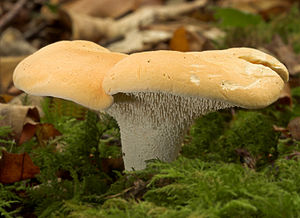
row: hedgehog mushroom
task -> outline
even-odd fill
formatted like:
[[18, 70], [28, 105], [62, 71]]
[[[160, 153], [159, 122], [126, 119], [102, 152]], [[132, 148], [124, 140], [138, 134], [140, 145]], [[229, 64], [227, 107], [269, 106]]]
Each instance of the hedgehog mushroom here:
[[246, 108], [262, 108], [274, 102], [278, 97], [288, 77], [287, 69], [276, 59], [255, 49], [243, 48], [237, 48], [225, 50], [183, 53], [172, 51], [158, 51], [139, 53], [128, 55], [111, 52], [94, 43], [85, 41], [62, 41], [45, 47], [23, 60], [16, 68], [13, 77], [16, 87], [34, 95], [52, 96], [71, 100], [94, 110], [107, 112], [117, 120], [120, 128], [123, 155], [126, 170], [138, 170], [146, 167], [146, 160], [157, 159], [170, 162], [176, 158], [180, 149], [184, 134], [194, 119], [209, 112], [224, 108], [238, 106]]
[[28, 93], [33, 95], [58, 97], [73, 101], [87, 107], [98, 111], [108, 107], [112, 104], [113, 100], [111, 96], [107, 95], [102, 88], [102, 83], [104, 76], [110, 68], [127, 55], [119, 53], [114, 53], [92, 42], [80, 40], [74, 41], [62, 41], [48, 45], [23, 60], [16, 68], [13, 75], [14, 86]]
[[184, 53], [172, 51], [157, 51], [138, 53], [130, 55], [116, 64], [105, 77], [102, 84], [106, 93], [113, 96], [115, 102], [105, 111], [117, 120], [121, 133], [121, 140], [125, 170], [138, 170], [146, 167], [146, 160], [157, 159], [168, 162], [174, 160], [178, 155], [186, 130], [192, 123], [194, 119], [209, 112], [236, 106], [252, 109], [265, 107], [274, 102], [278, 97], [288, 77], [288, 72], [284, 65], [271, 56], [257, 50], [248, 48], [236, 48], [226, 50]]

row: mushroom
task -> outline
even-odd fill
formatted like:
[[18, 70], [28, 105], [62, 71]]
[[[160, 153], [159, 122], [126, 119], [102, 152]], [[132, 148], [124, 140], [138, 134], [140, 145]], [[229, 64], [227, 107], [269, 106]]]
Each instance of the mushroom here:
[[102, 83], [104, 76], [110, 68], [127, 55], [119, 53], [114, 53], [92, 42], [79, 40], [73, 41], [62, 41], [48, 45], [23, 60], [16, 68], [13, 75], [13, 81], [15, 86], [29, 94], [43, 96], [50, 96], [62, 98], [73, 101], [91, 109], [98, 110], [108, 107], [112, 104], [113, 98], [105, 93], [102, 88]]
[[137, 53], [128, 56], [123, 54], [110, 52], [93, 43], [82, 41], [65, 42], [56, 43], [48, 46], [35, 53], [20, 63], [14, 73], [14, 82], [17, 87], [31, 94], [38, 95], [46, 95], [69, 99], [92, 109], [108, 113], [116, 119], [120, 128], [123, 157], [126, 170], [139, 170], [146, 167], [146, 161], [152, 159], [158, 159], [169, 162], [176, 158], [180, 149], [184, 134], [195, 118], [205, 114], [219, 109], [237, 106], [245, 108], [262, 108], [274, 102], [278, 97], [288, 77], [288, 72], [284, 65], [271, 56], [257, 50], [248, 48], [236, 48], [224, 50], [185, 53], [172, 51], [156, 51]]
[[248, 48], [235, 48], [226, 50], [182, 53], [173, 51], [156, 51], [132, 54], [117, 63], [103, 80], [103, 88], [106, 93], [113, 96], [115, 102], [105, 111], [117, 120], [121, 133], [121, 140], [125, 170], [138, 170], [146, 167], [146, 160], [157, 159], [168, 162], [173, 161], [178, 155], [186, 131], [196, 117], [221, 109], [237, 106], [252, 109], [265, 107], [274, 102], [278, 97], [288, 77], [288, 72], [285, 66], [271, 56], [257, 50]]

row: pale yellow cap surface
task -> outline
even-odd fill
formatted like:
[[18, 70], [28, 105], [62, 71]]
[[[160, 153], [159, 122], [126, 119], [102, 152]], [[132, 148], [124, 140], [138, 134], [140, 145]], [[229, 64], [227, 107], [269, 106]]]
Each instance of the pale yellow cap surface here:
[[33, 95], [58, 97], [70, 100], [92, 109], [99, 110], [109, 107], [113, 101], [112, 97], [104, 92], [102, 87], [102, 83], [104, 76], [112, 66], [128, 55], [117, 53], [113, 53], [106, 49], [94, 43], [86, 41], [61, 41], [47, 46], [41, 49], [21, 62], [16, 68], [13, 76], [13, 80], [16, 87], [28, 93]]
[[253, 48], [247, 48], [241, 47], [243, 48], [232, 48], [224, 50], [224, 52], [230, 53], [234, 56], [245, 60], [255, 64], [261, 64], [266, 66], [269, 67], [280, 75], [285, 82], [287, 82], [289, 78], [289, 74], [287, 69], [284, 64], [280, 62], [274, 57], [270, 55]]
[[259, 108], [267, 106], [277, 99], [288, 77], [288, 71], [278, 60], [264, 53], [254, 49], [243, 48], [239, 49], [234, 49], [184, 53], [172, 51], [155, 51], [132, 54], [115, 65], [103, 80], [103, 88], [107, 94], [112, 95], [119, 93], [144, 92], [160, 92], [183, 96], [196, 96], [204, 98], [209, 98], [228, 102], [234, 105], [249, 108]]

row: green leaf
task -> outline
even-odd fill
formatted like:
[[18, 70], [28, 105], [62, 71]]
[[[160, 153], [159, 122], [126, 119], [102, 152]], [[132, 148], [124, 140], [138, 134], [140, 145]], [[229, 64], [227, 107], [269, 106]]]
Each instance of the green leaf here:
[[292, 96], [296, 97], [300, 97], [300, 87], [295, 87], [297, 88], [293, 88], [291, 91]]
[[263, 22], [263, 20], [261, 16], [249, 13], [247, 13], [231, 8], [217, 8], [215, 13], [214, 16], [220, 23], [221, 27], [245, 27], [249, 25], [256, 25]]

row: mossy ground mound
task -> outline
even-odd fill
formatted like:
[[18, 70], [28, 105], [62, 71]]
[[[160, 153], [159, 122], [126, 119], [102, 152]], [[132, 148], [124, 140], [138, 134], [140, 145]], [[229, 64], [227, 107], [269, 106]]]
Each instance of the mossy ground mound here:
[[[197, 120], [187, 135], [180, 157], [175, 161], [169, 164], [151, 160], [145, 170], [123, 174], [119, 170], [107, 172], [103, 172], [103, 159], [109, 157], [117, 159], [121, 155], [118, 139], [119, 135], [117, 127], [114, 121], [105, 116], [99, 119], [96, 113], [86, 111], [84, 120], [76, 119], [64, 114], [56, 113], [54, 125], [63, 135], [42, 145], [35, 138], [26, 143], [23, 148], [14, 147], [12, 151], [25, 150], [30, 153], [36, 165], [40, 166], [41, 172], [35, 182], [20, 182], [10, 186], [1, 186], [0, 193], [3, 197], [0, 206], [3, 215], [10, 216], [29, 210], [40, 217], [58, 216], [67, 215], [73, 217], [296, 217], [300, 216], [300, 178], [299, 174], [300, 162], [290, 155], [299, 150], [300, 143], [289, 138], [280, 139], [280, 134], [274, 130], [273, 125], [282, 122], [282, 117], [293, 117], [294, 111], [288, 108], [282, 111], [273, 113], [275, 106], [260, 111], [228, 110], [212, 113]], [[10, 131], [6, 128], [1, 128], [1, 137], [8, 142], [5, 138]], [[48, 111], [44, 120], [51, 120], [53, 113]], [[25, 194], [21, 198], [15, 190], [22, 190]], [[50, 104], [47, 99], [44, 104]], [[73, 105], [67, 107], [77, 107]]]

